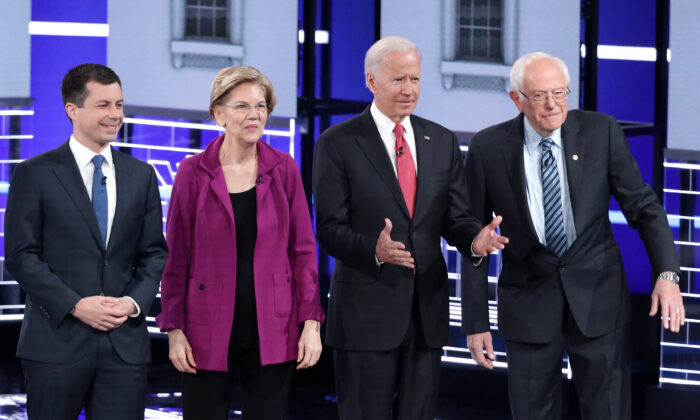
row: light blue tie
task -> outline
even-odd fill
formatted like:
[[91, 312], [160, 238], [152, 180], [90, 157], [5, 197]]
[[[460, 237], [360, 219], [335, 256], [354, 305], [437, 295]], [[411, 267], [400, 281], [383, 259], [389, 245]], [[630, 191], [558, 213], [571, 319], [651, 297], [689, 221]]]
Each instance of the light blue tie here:
[[567, 248], [567, 240], [565, 232], [561, 201], [560, 186], [558, 170], [556, 161], [552, 152], [552, 147], [555, 143], [549, 138], [545, 138], [540, 141], [540, 146], [542, 150], [541, 159], [541, 178], [543, 194], [543, 200], [545, 227], [546, 247], [561, 258]]
[[108, 220], [108, 198], [106, 186], [106, 178], [103, 174], [102, 169], [102, 165], [105, 158], [101, 155], [95, 155], [92, 160], [95, 167], [95, 170], [93, 175], [92, 194], [92, 202], [100, 231], [102, 236], [103, 244], [106, 248], [106, 243]]

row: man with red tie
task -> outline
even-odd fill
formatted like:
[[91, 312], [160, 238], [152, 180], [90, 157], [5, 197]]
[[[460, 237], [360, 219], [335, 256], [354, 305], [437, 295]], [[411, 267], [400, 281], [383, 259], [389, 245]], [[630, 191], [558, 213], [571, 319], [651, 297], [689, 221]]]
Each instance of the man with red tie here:
[[334, 349], [336, 382], [340, 419], [433, 419], [438, 388], [441, 347], [447, 343], [449, 324], [447, 270], [440, 246], [441, 236], [465, 254], [484, 256], [496, 249], [502, 249], [508, 240], [495, 232], [500, 216], [486, 227], [468, 214], [466, 179], [456, 136], [446, 128], [412, 114], [420, 93], [420, 53], [413, 42], [399, 37], [387, 37], [378, 41], [368, 50], [365, 60], [366, 83], [375, 100], [362, 114], [326, 130], [318, 140], [313, 169], [313, 186], [318, 241], [325, 251], [336, 259], [328, 310], [326, 344]]

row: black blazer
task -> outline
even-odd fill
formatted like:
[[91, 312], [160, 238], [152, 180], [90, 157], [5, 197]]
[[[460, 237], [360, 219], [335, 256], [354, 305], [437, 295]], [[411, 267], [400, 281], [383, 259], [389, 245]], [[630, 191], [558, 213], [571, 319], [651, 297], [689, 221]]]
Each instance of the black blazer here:
[[[563, 149], [577, 239], [560, 259], [540, 244], [533, 226], [527, 202], [523, 158], [524, 128], [522, 114], [514, 119], [488, 128], [476, 134], [471, 141], [466, 163], [472, 213], [482, 221], [490, 219], [492, 212], [502, 216], [501, 233], [511, 239], [502, 254], [502, 269], [498, 284], [498, 333], [505, 340], [539, 343], [548, 342], [561, 327], [565, 296], [578, 327], [588, 337], [600, 336], [612, 330], [620, 316], [629, 318], [629, 296], [624, 269], [619, 249], [612, 232], [608, 214], [610, 198], [614, 196], [631, 227], [637, 230], [645, 245], [655, 275], [665, 270], [680, 271], [672, 235], [665, 213], [652, 189], [644, 183], [621, 128], [612, 117], [600, 113], [570, 110], [562, 127]], [[487, 296], [487, 263], [475, 268], [468, 259], [462, 259], [463, 330], [468, 334], [489, 331]]]
[[155, 297], [168, 251], [162, 233], [162, 210], [155, 174], [150, 165], [112, 149], [117, 185], [117, 203], [108, 246], [104, 248], [92, 205], [67, 141], [59, 147], [23, 162], [15, 168], [10, 186], [5, 217], [5, 248], [7, 268], [27, 294], [26, 304], [17, 353], [17, 357], [44, 362], [67, 363], [80, 359], [96, 336], [103, 334], [70, 315], [72, 308], [83, 297], [103, 294], [116, 297], [129, 296], [137, 302], [141, 310], [140, 317], [130, 318], [122, 325], [107, 333], [118, 355], [129, 364], [150, 362], [150, 346], [145, 317]]
[[[415, 280], [424, 335], [430, 347], [438, 347], [446, 344], [449, 326], [447, 270], [440, 246], [441, 235], [463, 252], [469, 252], [471, 242], [482, 226], [468, 214], [464, 170], [456, 137], [452, 132], [441, 126], [416, 116], [410, 116], [416, 141], [418, 178], [414, 216], [411, 220], [393, 167], [368, 107], [362, 114], [328, 129], [319, 137], [314, 158], [313, 185], [318, 241], [325, 251], [336, 259], [329, 301], [326, 336], [326, 344], [339, 349], [380, 351], [397, 348], [405, 335], [410, 319]], [[392, 240], [403, 242], [414, 255], [417, 272], [415, 278], [412, 269], [390, 264], [375, 265], [375, 247], [379, 234], [385, 225], [384, 218], [389, 218], [393, 223]]]

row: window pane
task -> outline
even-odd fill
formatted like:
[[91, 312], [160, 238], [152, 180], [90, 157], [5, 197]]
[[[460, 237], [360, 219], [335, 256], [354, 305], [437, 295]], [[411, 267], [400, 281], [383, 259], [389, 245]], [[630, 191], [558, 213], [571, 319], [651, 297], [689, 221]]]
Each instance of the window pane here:
[[488, 57], [488, 50], [487, 39], [488, 31], [481, 29], [475, 29], [474, 32], [474, 45], [472, 53], [473, 57]]
[[491, 30], [489, 34], [489, 51], [488, 56], [495, 59], [496, 58], [500, 59], [502, 56], [502, 32], [499, 30]]
[[458, 58], [469, 58], [472, 54], [471, 46], [472, 38], [472, 30], [468, 28], [463, 28], [459, 30], [459, 39], [458, 46], [459, 44]]
[[458, 7], [458, 17], [460, 25], [471, 25], [472, 21], [472, 7], [471, 7], [473, 0], [460, 0]]
[[225, 8], [229, 5], [227, 5], [227, 0], [216, 0], [216, 2], [215, 2], [217, 7]]
[[189, 6], [186, 9], [185, 34], [187, 36], [198, 36], [198, 30], [197, 23], [198, 25], [197, 14], [197, 8]]
[[217, 10], [215, 16], [216, 16], [215, 25], [215, 36], [221, 38], [226, 38], [228, 33], [227, 29], [228, 27], [227, 20], [228, 22], [227, 16], [227, 12], [224, 10]]
[[490, 7], [489, 16], [489, 20], [488, 24], [491, 28], [495, 27], [499, 28], [502, 27], [502, 9], [500, 1], [493, 1]]
[[213, 0], [200, 0], [200, 4], [203, 6], [207, 6], [209, 7], [213, 6]]
[[213, 25], [213, 11], [210, 9], [200, 9], [200, 26], [199, 31], [200, 29], [199, 35], [205, 37], [210, 37], [214, 36]]
[[198, 5], [198, 0], [187, 0], [187, 5]]
[[482, 27], [487, 25], [488, 0], [474, 0], [474, 25], [478, 26], [482, 26]]

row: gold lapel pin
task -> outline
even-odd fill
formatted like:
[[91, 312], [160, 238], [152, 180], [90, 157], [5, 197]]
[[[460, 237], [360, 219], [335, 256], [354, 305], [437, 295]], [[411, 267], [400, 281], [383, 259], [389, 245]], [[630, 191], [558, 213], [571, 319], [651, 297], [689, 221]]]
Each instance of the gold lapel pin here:
[[575, 161], [579, 159], [579, 156], [576, 154], [575, 153], [572, 157], [573, 160]]
[[430, 140], [430, 137], [428, 136], [424, 136], [425, 141], [426, 140]]

